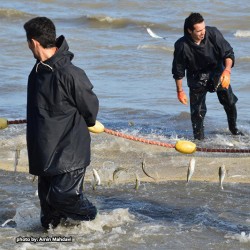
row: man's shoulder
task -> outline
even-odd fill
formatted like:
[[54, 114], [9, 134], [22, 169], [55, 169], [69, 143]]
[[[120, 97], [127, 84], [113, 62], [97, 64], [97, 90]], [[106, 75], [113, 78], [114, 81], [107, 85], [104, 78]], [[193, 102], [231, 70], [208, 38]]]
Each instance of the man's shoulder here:
[[218, 33], [220, 31], [216, 28], [218, 27], [209, 26], [206, 26], [206, 32], [213, 35], [214, 34]]
[[81, 74], [85, 71], [84, 70], [77, 66], [72, 63], [68, 64], [63, 66], [65, 67], [61, 67], [61, 68], [57, 70], [59, 71], [61, 75], [76, 75]]
[[186, 39], [184, 35], [183, 37], [179, 38], [175, 43], [175, 47], [183, 47], [186, 42]]

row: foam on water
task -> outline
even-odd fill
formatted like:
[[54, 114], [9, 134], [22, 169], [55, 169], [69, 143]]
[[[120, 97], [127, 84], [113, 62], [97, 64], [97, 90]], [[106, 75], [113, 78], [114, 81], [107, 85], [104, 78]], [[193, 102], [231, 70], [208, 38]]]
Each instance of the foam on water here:
[[226, 240], [227, 239], [230, 239], [237, 240], [242, 243], [246, 243], [250, 242], [250, 236], [249, 232], [248, 235], [246, 232], [242, 232], [239, 234], [229, 235], [225, 235]]
[[32, 16], [30, 15], [29, 14], [22, 11], [20, 11], [16, 9], [12, 8], [14, 9], [6, 8], [0, 8], [0, 19], [7, 18], [13, 20]]
[[234, 34], [234, 36], [239, 37], [250, 37], [250, 31], [248, 30], [237, 30]]
[[146, 45], [140, 45], [136, 48], [139, 49], [140, 49], [144, 50], [142, 49], [155, 50], [160, 52], [164, 51], [168, 53], [173, 53], [174, 50], [172, 46], [170, 49], [170, 47], [155, 45], [150, 45], [144, 44]]
[[40, 227], [40, 217], [39, 219], [40, 210], [37, 206], [30, 201], [28, 200], [22, 204], [17, 208], [15, 216], [13, 218], [17, 225], [16, 228], [19, 229], [27, 230], [28, 229], [32, 229], [36, 227]]
[[15, 216], [12, 218], [5, 221], [2, 225], [2, 227], [3, 227], [7, 226], [9, 222], [14, 222], [16, 225], [16, 229], [19, 230], [26, 230], [33, 229], [37, 227], [40, 227], [40, 217], [39, 219], [40, 210], [38, 207], [29, 200], [27, 200], [21, 204], [17, 207]]
[[66, 233], [72, 235], [76, 235], [82, 237], [83, 235], [87, 235], [92, 233], [95, 232], [103, 233], [110, 232], [113, 230], [116, 232], [124, 233], [123, 232], [120, 227], [128, 223], [133, 223], [134, 221], [134, 217], [133, 215], [129, 213], [128, 209], [124, 209], [120, 208], [121, 209], [115, 209], [110, 212], [99, 212], [95, 220], [91, 221], [88, 221], [78, 222], [79, 224], [74, 226], [77, 222], [73, 221], [67, 221], [72, 224], [71, 228], [65, 227], [63, 223], [60, 225], [55, 229], [50, 229], [49, 228], [48, 233], [52, 235], [55, 234], [64, 234]]

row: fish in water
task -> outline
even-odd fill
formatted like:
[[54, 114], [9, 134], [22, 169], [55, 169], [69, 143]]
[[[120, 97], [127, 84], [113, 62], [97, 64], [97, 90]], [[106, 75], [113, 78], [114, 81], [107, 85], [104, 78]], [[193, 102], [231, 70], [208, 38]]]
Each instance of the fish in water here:
[[14, 162], [14, 172], [18, 171], [17, 170], [17, 167], [20, 156], [20, 149], [18, 148], [17, 147], [15, 151]]
[[153, 179], [154, 181], [155, 179], [155, 178], [151, 176], [146, 172], [145, 167], [146, 165], [145, 160], [143, 157], [142, 166], [142, 170], [147, 177], [148, 175], [148, 177]]
[[37, 177], [35, 174], [32, 179], [32, 182], [36, 182], [35, 181]]
[[101, 180], [99, 175], [97, 171], [94, 169], [93, 170], [93, 183], [92, 181], [93, 190], [95, 190], [97, 185], [100, 185], [101, 184]]
[[12, 219], [7, 219], [1, 226], [1, 227], [5, 227], [5, 225], [6, 225], [10, 222], [15, 220]]
[[127, 172], [127, 169], [120, 167], [116, 169], [113, 173], [113, 181], [117, 180], [116, 179], [116, 175], [121, 171], [123, 171]]
[[140, 184], [140, 180], [138, 175], [136, 174], [138, 173], [135, 173], [136, 179], [136, 183], [134, 189], [137, 190], [139, 189]]
[[219, 169], [219, 181], [220, 187], [223, 191], [224, 187], [223, 189], [223, 183], [226, 173], [226, 169], [224, 163]]
[[195, 166], [195, 161], [196, 163], [195, 158], [191, 158], [190, 162], [189, 163], [187, 174], [187, 184], [189, 182], [194, 172]]

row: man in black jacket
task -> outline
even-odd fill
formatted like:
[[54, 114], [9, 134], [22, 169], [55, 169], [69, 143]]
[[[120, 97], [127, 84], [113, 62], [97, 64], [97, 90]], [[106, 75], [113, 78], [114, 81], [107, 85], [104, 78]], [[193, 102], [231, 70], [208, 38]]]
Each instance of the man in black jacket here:
[[84, 196], [82, 188], [86, 168], [90, 163], [90, 143], [91, 139], [89, 134], [88, 127], [96, 125], [95, 124], [99, 106], [99, 102], [97, 97], [92, 90], [93, 86], [83, 70], [73, 65], [71, 61], [74, 55], [69, 50], [68, 44], [63, 36], [56, 38], [56, 30], [55, 26], [51, 20], [45, 17], [37, 17], [30, 20], [24, 24], [28, 45], [34, 56], [36, 62], [29, 76], [28, 83], [27, 110], [27, 143], [30, 174], [38, 175], [38, 191], [41, 208], [41, 222], [43, 227], [48, 228], [50, 223], [54, 228], [59, 224], [61, 219], [65, 219], [70, 218], [74, 220], [93, 220], [97, 213], [96, 207]]
[[205, 101], [207, 92], [217, 92], [218, 99], [223, 106], [227, 116], [229, 129], [233, 135], [243, 135], [243, 133], [238, 130], [236, 125], [237, 115], [236, 105], [237, 99], [232, 90], [230, 83], [230, 79], [231, 69], [234, 64], [234, 54], [233, 49], [217, 28], [206, 26], [203, 17], [198, 13], [192, 13], [185, 19], [184, 30], [184, 36], [179, 39], [175, 44], [175, 48], [172, 69], [173, 76], [175, 80], [177, 89], [177, 95], [180, 102], [187, 105], [187, 97], [182, 88], [182, 80], [186, 73], [187, 81], [189, 89], [191, 117], [194, 139], [200, 140], [204, 139], [204, 120], [207, 109]]

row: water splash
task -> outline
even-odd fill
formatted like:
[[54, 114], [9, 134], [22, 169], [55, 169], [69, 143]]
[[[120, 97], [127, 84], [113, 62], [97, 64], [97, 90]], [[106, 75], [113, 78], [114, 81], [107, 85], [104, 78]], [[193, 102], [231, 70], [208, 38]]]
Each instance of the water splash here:
[[15, 222], [16, 224], [16, 229], [20, 229], [25, 230], [31, 229], [35, 227], [40, 226], [39, 216], [40, 212], [40, 209], [36, 207], [36, 205], [31, 202], [32, 201], [27, 200], [18, 207], [17, 207], [15, 216], [12, 218], [5, 221], [1, 226], [3, 227], [7, 226], [9, 222]]
[[237, 240], [242, 243], [246, 243], [250, 242], [250, 236], [249, 232], [248, 235], [246, 232], [242, 232], [239, 234], [229, 235], [225, 235], [226, 240], [227, 239], [230, 239]]
[[48, 230], [49, 235], [50, 234], [56, 234], [61, 233], [59, 234], [65, 233], [63, 234], [78, 235], [84, 235], [89, 234], [95, 232], [103, 233], [120, 230], [119, 227], [128, 223], [132, 223], [134, 220], [134, 215], [130, 214], [128, 210], [129, 209], [117, 208], [119, 209], [115, 209], [110, 212], [102, 212], [98, 213], [96, 218], [92, 221], [75, 221], [67, 220], [69, 227], [65, 226], [66, 225], [62, 222], [57, 228], [53, 229], [52, 228]]

